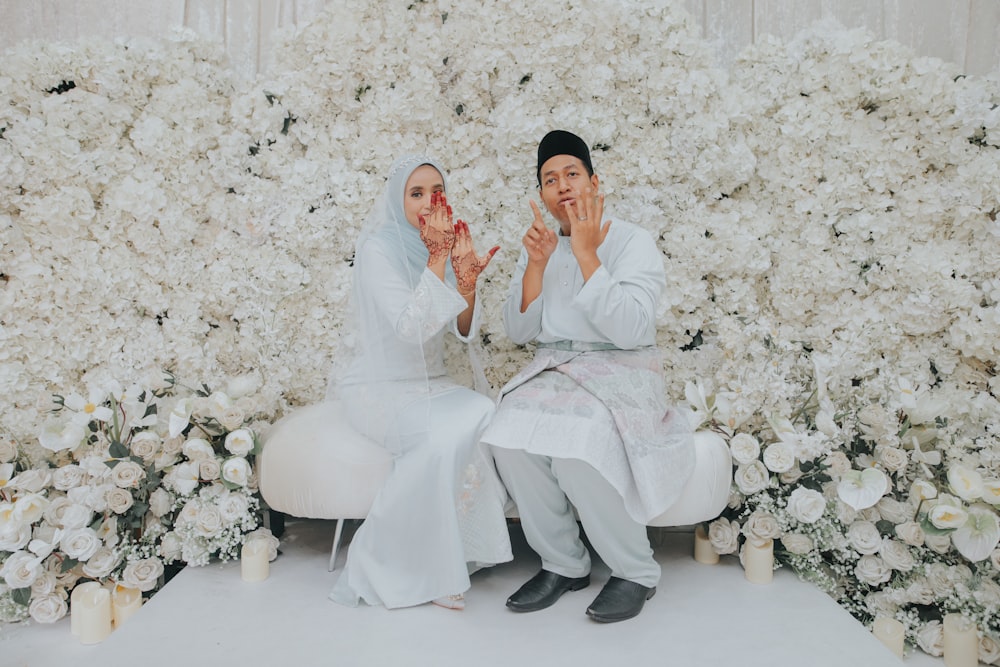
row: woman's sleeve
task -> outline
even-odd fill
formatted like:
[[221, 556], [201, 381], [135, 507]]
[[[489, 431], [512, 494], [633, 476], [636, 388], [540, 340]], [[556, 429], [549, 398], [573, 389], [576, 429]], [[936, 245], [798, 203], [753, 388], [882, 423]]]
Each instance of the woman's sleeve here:
[[381, 314], [386, 322], [391, 323], [398, 339], [410, 342], [417, 340], [421, 342], [427, 341], [456, 319], [468, 305], [455, 289], [446, 285], [425, 266], [415, 287], [411, 288], [400, 273], [400, 266], [395, 266], [375, 244], [367, 244], [364, 249], [364, 256], [355, 264], [360, 273], [359, 279], [366, 285], [365, 292], [370, 295], [374, 306]]

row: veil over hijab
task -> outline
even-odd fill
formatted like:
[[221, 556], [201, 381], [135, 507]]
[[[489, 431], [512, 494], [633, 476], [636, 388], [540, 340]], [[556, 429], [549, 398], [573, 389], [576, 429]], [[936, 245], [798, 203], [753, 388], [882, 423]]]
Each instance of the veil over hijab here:
[[393, 468], [365, 520], [352, 539], [345, 568], [330, 594], [332, 600], [352, 606], [363, 602], [394, 607], [411, 606], [467, 590], [470, 567], [494, 564], [512, 559], [504, 509], [507, 494], [479, 438], [496, 409], [493, 399], [459, 384], [448, 376], [444, 361], [444, 336], [449, 330], [462, 341], [476, 343], [480, 312], [477, 304], [466, 336], [457, 331], [457, 317], [469, 307], [459, 290], [449, 261], [443, 281], [427, 267], [429, 253], [416, 228], [407, 221], [403, 205], [409, 176], [422, 164], [434, 167], [444, 180], [444, 172], [435, 160], [422, 154], [399, 158], [391, 167], [383, 195], [378, 199], [356, 246], [348, 340], [342, 363], [334, 365], [327, 396], [339, 399], [352, 425], [394, 454]]

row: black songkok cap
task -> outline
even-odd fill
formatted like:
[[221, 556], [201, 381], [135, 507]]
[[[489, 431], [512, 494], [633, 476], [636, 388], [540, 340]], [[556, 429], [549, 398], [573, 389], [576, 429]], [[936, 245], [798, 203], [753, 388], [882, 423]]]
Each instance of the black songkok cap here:
[[589, 174], [593, 174], [593, 168], [590, 156], [590, 152], [587, 145], [581, 138], [574, 134], [563, 130], [554, 130], [546, 134], [539, 144], [537, 158], [537, 177], [540, 186], [540, 171], [545, 162], [556, 155], [569, 155], [579, 158], [587, 168]]

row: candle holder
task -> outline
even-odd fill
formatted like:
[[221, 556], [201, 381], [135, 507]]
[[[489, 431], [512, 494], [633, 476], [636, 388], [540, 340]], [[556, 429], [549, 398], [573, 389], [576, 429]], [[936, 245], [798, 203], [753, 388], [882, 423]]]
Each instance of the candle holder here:
[[891, 617], [883, 615], [878, 615], [873, 624], [872, 631], [875, 637], [879, 639], [883, 644], [899, 658], [903, 658], [905, 632], [903, 624], [899, 621]]
[[112, 623], [115, 629], [119, 627], [128, 619], [140, 609], [143, 603], [141, 591], [137, 589], [125, 587], [117, 585], [112, 594]]
[[976, 625], [959, 613], [952, 613], [945, 616], [943, 622], [943, 659], [946, 667], [977, 667], [979, 663], [978, 656], [979, 642]]
[[258, 582], [268, 579], [269, 573], [268, 544], [262, 540], [253, 540], [244, 544], [241, 551], [241, 575], [243, 580], [249, 582]]
[[773, 579], [773, 539], [769, 539], [762, 541], [746, 540], [743, 551], [743, 563], [746, 579], [752, 583], [759, 584], [769, 584]]
[[719, 561], [719, 555], [712, 546], [703, 525], [699, 524], [695, 529], [694, 550], [694, 558], [697, 562], [705, 564], [717, 564]]

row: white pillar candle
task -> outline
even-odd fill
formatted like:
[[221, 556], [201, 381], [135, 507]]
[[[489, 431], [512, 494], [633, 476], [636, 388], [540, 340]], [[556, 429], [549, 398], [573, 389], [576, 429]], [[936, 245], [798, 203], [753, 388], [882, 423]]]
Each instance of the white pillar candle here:
[[137, 589], [120, 586], [115, 587], [112, 597], [112, 621], [115, 628], [119, 627], [129, 618], [140, 609], [143, 603], [141, 591]]
[[978, 655], [979, 641], [975, 624], [958, 613], [945, 615], [943, 625], [943, 659], [946, 667], [975, 667], [979, 664]]
[[759, 584], [766, 584], [771, 582], [773, 578], [773, 540], [769, 539], [762, 542], [756, 542], [752, 540], [746, 540], [743, 551], [743, 564], [745, 572], [745, 578], [752, 583]]
[[264, 540], [252, 540], [243, 545], [241, 553], [241, 573], [243, 581], [252, 582], [257, 582], [262, 581], [268, 578], [269, 574], [268, 545]]
[[905, 633], [903, 624], [899, 621], [888, 616], [880, 615], [875, 618], [872, 629], [873, 634], [877, 638], [899, 658], [903, 658], [904, 643]]
[[71, 634], [75, 637], [80, 637], [80, 620], [83, 613], [81, 599], [91, 591], [101, 588], [101, 584], [95, 581], [90, 581], [75, 586], [72, 591], [70, 601], [70, 610]]
[[112, 620], [110, 591], [98, 585], [94, 588], [89, 588], [83, 591], [75, 602], [76, 607], [72, 611], [72, 615], [77, 617], [77, 623], [78, 637], [83, 644], [95, 644], [104, 640], [111, 632], [111, 620]]
[[717, 564], [719, 561], [719, 555], [712, 546], [709, 540], [703, 525], [699, 524], [695, 530], [695, 534], [694, 557], [697, 562], [707, 564]]

